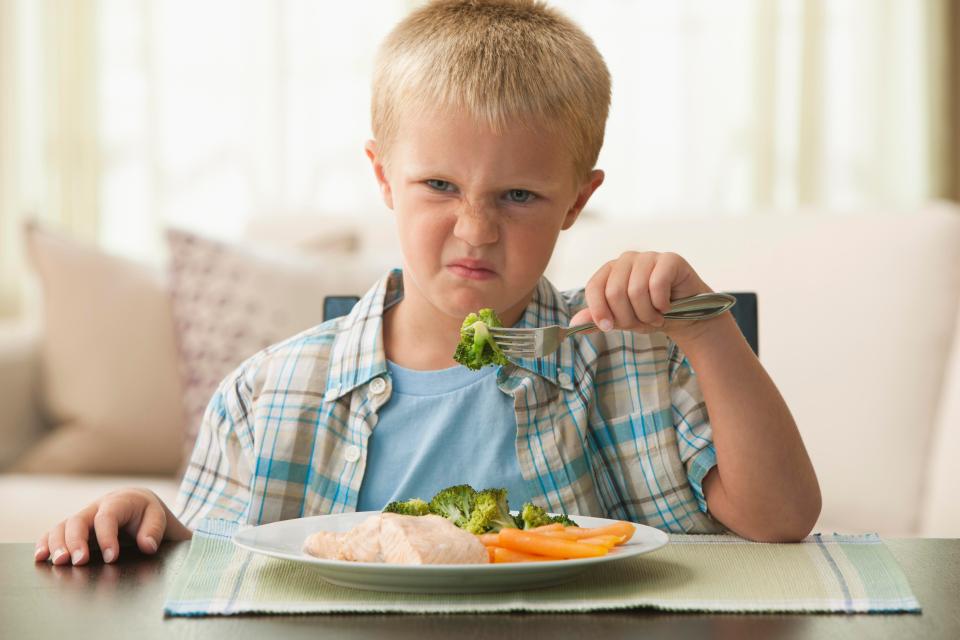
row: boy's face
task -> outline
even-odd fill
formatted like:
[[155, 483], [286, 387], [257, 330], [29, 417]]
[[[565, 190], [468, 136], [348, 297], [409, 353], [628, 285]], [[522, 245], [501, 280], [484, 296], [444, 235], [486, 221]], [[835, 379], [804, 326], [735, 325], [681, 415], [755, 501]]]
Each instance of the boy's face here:
[[570, 228], [594, 190], [602, 183], [604, 173], [594, 170], [586, 180], [576, 179], [572, 157], [559, 138], [520, 125], [508, 127], [498, 135], [464, 114], [419, 111], [402, 118], [385, 169], [374, 142], [367, 143], [367, 153], [373, 164], [385, 202], [395, 213], [404, 262], [405, 298], [449, 316], [459, 322], [469, 313], [484, 307], [493, 307], [508, 326], [519, 319], [548, 263], [560, 230]]

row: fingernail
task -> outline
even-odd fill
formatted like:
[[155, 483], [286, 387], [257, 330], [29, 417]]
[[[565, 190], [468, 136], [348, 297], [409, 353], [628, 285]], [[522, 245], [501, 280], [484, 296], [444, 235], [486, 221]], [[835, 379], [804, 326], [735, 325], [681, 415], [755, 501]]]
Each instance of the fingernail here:
[[108, 548], [102, 552], [102, 556], [105, 563], [109, 563], [113, 561], [115, 557], [115, 552], [112, 548]]
[[158, 545], [156, 541], [151, 537], [146, 537], [144, 541], [146, 545], [147, 545], [151, 552], [156, 552]]
[[599, 321], [598, 326], [602, 331], [607, 332], [613, 329], [613, 322], [607, 319]]
[[73, 564], [77, 564], [83, 557], [83, 551], [79, 549], [73, 552], [71, 559]]
[[59, 548], [55, 550], [51, 560], [55, 563], [64, 555], [68, 552], [64, 548]]
[[35, 559], [39, 559], [40, 555], [44, 551], [44, 547], [42, 546], [37, 546], [35, 550]]

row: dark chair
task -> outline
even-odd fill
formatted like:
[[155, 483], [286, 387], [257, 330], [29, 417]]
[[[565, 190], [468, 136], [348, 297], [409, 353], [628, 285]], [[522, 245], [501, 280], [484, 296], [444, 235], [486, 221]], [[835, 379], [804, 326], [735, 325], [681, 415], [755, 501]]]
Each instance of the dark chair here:
[[323, 316], [324, 321], [348, 314], [359, 300], [359, 296], [326, 296], [324, 299]]
[[734, 292], [730, 294], [737, 298], [737, 304], [730, 310], [741, 332], [744, 336], [755, 354], [759, 356], [758, 343], [758, 312], [757, 295], [754, 293], [742, 293]]
[[[731, 293], [737, 298], [737, 304], [730, 310], [737, 324], [753, 351], [758, 355], [758, 318], [757, 297], [755, 293]], [[324, 300], [324, 321], [347, 314], [360, 298], [356, 296], [327, 296]]]

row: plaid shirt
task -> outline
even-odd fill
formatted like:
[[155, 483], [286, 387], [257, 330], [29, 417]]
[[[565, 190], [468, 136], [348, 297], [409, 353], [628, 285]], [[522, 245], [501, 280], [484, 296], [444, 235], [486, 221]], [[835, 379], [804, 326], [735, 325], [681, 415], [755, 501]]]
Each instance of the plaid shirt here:
[[[497, 371], [498, 388], [513, 397], [517, 424], [516, 448], [520, 469], [539, 505], [551, 511], [626, 519], [674, 532], [716, 532], [724, 529], [707, 513], [700, 482], [716, 461], [707, 412], [696, 377], [684, 355], [666, 335], [614, 331], [567, 339], [550, 357], [514, 360]], [[326, 322], [252, 356], [222, 382], [209, 403], [180, 489], [175, 513], [190, 528], [202, 517], [224, 518], [250, 524], [355, 510], [378, 409], [390, 400], [391, 388], [382, 339], [382, 313], [402, 298], [402, 272], [396, 268], [375, 284], [347, 315]], [[585, 306], [583, 289], [561, 293], [542, 277], [518, 326], [567, 325], [575, 311]]]

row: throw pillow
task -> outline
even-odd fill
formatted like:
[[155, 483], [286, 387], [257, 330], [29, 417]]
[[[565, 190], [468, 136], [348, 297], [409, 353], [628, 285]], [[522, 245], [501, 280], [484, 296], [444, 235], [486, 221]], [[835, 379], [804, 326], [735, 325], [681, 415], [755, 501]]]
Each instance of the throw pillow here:
[[362, 295], [384, 273], [379, 267], [342, 251], [334, 251], [310, 255], [269, 252], [222, 242], [180, 229], [170, 229], [167, 233], [172, 300], [187, 422], [184, 445], [188, 460], [206, 407], [221, 380], [246, 359], [266, 347], [322, 322], [324, 298], [329, 295]]
[[180, 461], [184, 423], [172, 319], [164, 276], [148, 267], [83, 244], [59, 234], [28, 225], [24, 234], [28, 260], [41, 284], [44, 328], [41, 362], [43, 402], [52, 430], [15, 464], [15, 471], [46, 473], [107, 473], [162, 474], [175, 472]]

